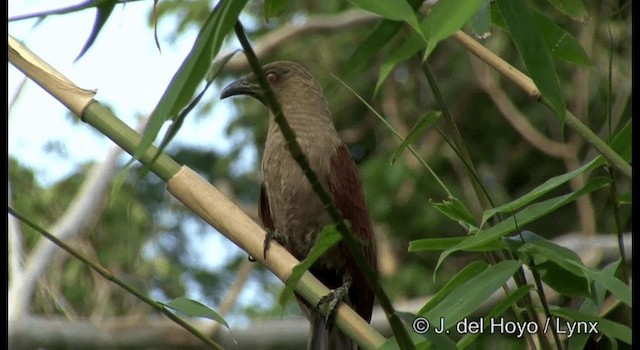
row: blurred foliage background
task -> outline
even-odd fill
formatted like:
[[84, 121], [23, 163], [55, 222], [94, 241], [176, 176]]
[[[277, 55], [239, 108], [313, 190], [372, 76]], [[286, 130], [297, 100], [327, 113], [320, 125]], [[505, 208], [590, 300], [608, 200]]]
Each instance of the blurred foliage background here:
[[[314, 74], [329, 101], [337, 129], [350, 148], [359, 167], [365, 194], [376, 228], [382, 285], [395, 302], [433, 294], [469, 261], [483, 258], [480, 254], [456, 254], [433, 276], [438, 253], [410, 254], [407, 249], [409, 241], [429, 237], [453, 237], [467, 234], [458, 224], [434, 210], [432, 203], [446, 199], [446, 195], [426, 170], [406, 151], [393, 165], [390, 160], [400, 143], [365, 105], [331, 76], [338, 76], [383, 115], [404, 136], [422, 115], [439, 108], [415, 58], [399, 63], [374, 95], [380, 67], [402, 44], [399, 34], [355, 73], [346, 65], [355, 49], [372, 31], [376, 22], [355, 24], [347, 29], [310, 32], [296, 37], [261, 57], [261, 61], [288, 60], [302, 63]], [[154, 174], [145, 174], [136, 164], [122, 175], [121, 185], [108, 197], [90, 228], [72, 244], [139, 289], [162, 301], [188, 295], [217, 310], [248, 256], [223, 238], [214, 238], [220, 247], [210, 257], [194, 253], [194, 246], [207, 237], [217, 234], [166, 193], [164, 184]], [[440, 42], [428, 60], [483, 182], [498, 205], [518, 198], [553, 176], [565, 173], [594, 158], [597, 154], [568, 127], [563, 128], [553, 113], [472, 56], [451, 39]], [[552, 6], [552, 1], [528, 1], [530, 6], [576, 37], [594, 65], [583, 66], [555, 60], [567, 107], [602, 138], [608, 140], [608, 116], [614, 132], [631, 118], [631, 0], [584, 1], [588, 16], [573, 19]], [[260, 182], [260, 157], [266, 134], [267, 120], [265, 108], [251, 99], [234, 99], [234, 115], [225, 132], [233, 144], [228, 155], [205, 149], [169, 146], [169, 156], [199, 172], [254, 217]], [[153, 310], [65, 254], [58, 254], [39, 283], [29, 310], [34, 314], [100, 320], [114, 317], [153, 314]], [[31, 170], [22, 166], [19, 159], [8, 159], [13, 208], [46, 227], [57, 220], [74, 197], [92, 164], [87, 164], [70, 177], [48, 188], [39, 187]], [[610, 191], [603, 188], [522, 228], [549, 239], [575, 231], [586, 236], [616, 233]], [[242, 292], [227, 315], [232, 324], [243, 325], [255, 320], [300, 313], [293, 302], [283, 310], [276, 298], [283, 284], [256, 263]], [[306, 20], [320, 16], [338, 16], [353, 7], [348, 1], [290, 1], [280, 16], [265, 21], [262, 1], [249, 1], [241, 17], [254, 44], [290, 22], [303, 26]], [[434, 127], [416, 139], [413, 145], [456, 197], [464, 201], [475, 214], [480, 213], [463, 165]], [[178, 20], [172, 32], [157, 33], [163, 41], [177, 39], [189, 28], [201, 28], [213, 6], [212, 1], [190, 1], [162, 0], [157, 5], [158, 22]], [[508, 34], [495, 27], [482, 44], [519, 69], [525, 69]], [[250, 70], [245, 67], [242, 71], [224, 70], [189, 118], [217, 118], [210, 113], [222, 86]], [[24, 251], [27, 256], [41, 238], [30, 229], [22, 225]], [[630, 200], [631, 180], [618, 175], [617, 189], [622, 199]], [[631, 231], [631, 206], [621, 206], [622, 232]], [[578, 178], [548, 196], [556, 196], [582, 187]], [[253, 155], [250, 169], [238, 171], [237, 163], [247, 162], [247, 155]], [[148, 30], [153, 30], [153, 5], [149, 2]], [[533, 128], [524, 131], [513, 126], [526, 122]], [[550, 149], [558, 144], [565, 148], [557, 153]], [[227, 44], [237, 47], [231, 35]], [[540, 143], [530, 142], [531, 137], [539, 137]]]

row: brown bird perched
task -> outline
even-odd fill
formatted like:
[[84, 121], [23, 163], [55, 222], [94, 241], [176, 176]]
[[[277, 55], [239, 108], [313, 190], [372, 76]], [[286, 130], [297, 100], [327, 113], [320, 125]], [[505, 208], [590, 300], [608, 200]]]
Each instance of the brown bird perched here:
[[[321, 90], [310, 73], [302, 66], [294, 62], [278, 61], [263, 66], [267, 80], [281, 105], [284, 116], [296, 135], [296, 139], [322, 184], [331, 194], [336, 207], [350, 224], [352, 233], [363, 241], [362, 251], [372, 269], [376, 270], [376, 254], [371, 220], [366, 206], [357, 168], [346, 145], [342, 142], [334, 126], [328, 104]], [[285, 147], [286, 142], [270, 110], [269, 126], [262, 161], [263, 180], [259, 200], [259, 214], [263, 224], [273, 238], [281, 244], [300, 261], [306, 257], [323, 227], [333, 222], [299, 166]], [[310, 272], [333, 291], [329, 298], [338, 298], [349, 305], [365, 320], [370, 321], [371, 317], [374, 295], [345, 244], [341, 242], [329, 250], [310, 268]], [[298, 297], [299, 304], [311, 323], [311, 332], [308, 349], [357, 349], [357, 345], [315, 309]], [[237, 95], [249, 95], [268, 105], [255, 76], [251, 74], [224, 87], [221, 98]]]

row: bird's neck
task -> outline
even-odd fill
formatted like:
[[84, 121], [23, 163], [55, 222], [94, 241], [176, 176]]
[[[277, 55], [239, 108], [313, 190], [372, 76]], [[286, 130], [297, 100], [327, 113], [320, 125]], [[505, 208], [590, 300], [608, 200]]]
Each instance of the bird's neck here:
[[[337, 132], [333, 124], [330, 112], [325, 102], [312, 103], [312, 101], [308, 101], [302, 106], [289, 106], [283, 105], [283, 113], [289, 125], [296, 135], [296, 137], [302, 148], [317, 147], [321, 148], [328, 147], [334, 147], [341, 142]], [[275, 120], [273, 113], [271, 113], [267, 138], [267, 142], [284, 145], [285, 141], [281, 131]]]

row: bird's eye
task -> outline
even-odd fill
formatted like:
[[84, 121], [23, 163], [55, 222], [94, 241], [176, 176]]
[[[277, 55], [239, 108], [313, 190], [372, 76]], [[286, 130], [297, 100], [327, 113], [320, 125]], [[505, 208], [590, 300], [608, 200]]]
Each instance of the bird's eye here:
[[277, 74], [274, 72], [268, 72], [266, 75], [267, 80], [270, 84], [274, 84], [278, 82], [279, 78]]

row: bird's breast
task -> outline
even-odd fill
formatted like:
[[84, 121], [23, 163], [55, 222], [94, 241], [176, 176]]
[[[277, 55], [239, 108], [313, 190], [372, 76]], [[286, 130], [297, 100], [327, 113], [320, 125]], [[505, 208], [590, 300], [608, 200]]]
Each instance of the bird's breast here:
[[[332, 222], [324, 207], [300, 167], [285, 147], [283, 140], [268, 139], [263, 156], [262, 165], [265, 188], [267, 194], [271, 216], [275, 228], [278, 233], [286, 238], [287, 249], [299, 259], [305, 258], [312, 246], [318, 234], [324, 226]], [[321, 184], [328, 190], [327, 182], [331, 169], [331, 158], [335, 153], [335, 146], [315, 138], [315, 143], [299, 142], [303, 152], [308, 158], [311, 168], [316, 174]]]

